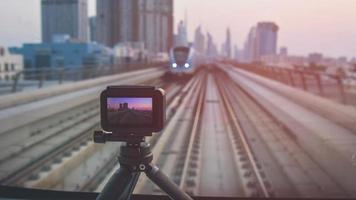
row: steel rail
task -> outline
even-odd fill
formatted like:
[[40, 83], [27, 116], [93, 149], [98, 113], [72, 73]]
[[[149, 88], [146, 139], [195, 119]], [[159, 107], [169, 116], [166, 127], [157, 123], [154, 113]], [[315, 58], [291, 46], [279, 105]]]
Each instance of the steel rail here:
[[201, 78], [203, 78], [202, 82], [200, 84], [199, 97], [197, 103], [197, 109], [196, 109], [193, 123], [190, 136], [189, 141], [187, 152], [185, 159], [181, 177], [179, 185], [180, 188], [184, 190], [189, 166], [194, 143], [197, 132], [198, 132], [199, 124], [201, 121], [202, 110], [203, 108], [205, 96], [206, 85], [204, 80], [206, 80], [206, 75], [205, 75]]
[[247, 139], [246, 134], [242, 128], [239, 121], [238, 120], [236, 114], [233, 109], [231, 100], [227, 97], [227, 93], [226, 88], [221, 85], [223, 83], [219, 83], [218, 86], [221, 96], [221, 98], [232, 121], [232, 125], [234, 126], [241, 141], [243, 147], [245, 151], [252, 168], [253, 171], [256, 177], [258, 184], [259, 185], [264, 197], [270, 197], [270, 195], [261, 175], [258, 168], [253, 155], [253, 151]]

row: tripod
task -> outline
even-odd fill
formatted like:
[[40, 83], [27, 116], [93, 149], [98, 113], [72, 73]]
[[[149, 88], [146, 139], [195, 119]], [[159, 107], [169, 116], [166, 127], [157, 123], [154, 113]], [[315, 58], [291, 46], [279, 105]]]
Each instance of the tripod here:
[[164, 174], [160, 171], [158, 167], [151, 163], [153, 159], [153, 155], [151, 151], [150, 144], [144, 141], [144, 137], [136, 137], [128, 139], [120, 138], [111, 134], [107, 134], [97, 130], [94, 134], [94, 143], [104, 143], [107, 141], [125, 141], [126, 143], [120, 147], [119, 161], [120, 167], [112, 176], [96, 200], [114, 200], [118, 199], [123, 200], [129, 200], [135, 187], [141, 172], [144, 172], [149, 179], [170, 196], [171, 199], [186, 200], [192, 200], [192, 198], [178, 188], [180, 187], [175, 184]]

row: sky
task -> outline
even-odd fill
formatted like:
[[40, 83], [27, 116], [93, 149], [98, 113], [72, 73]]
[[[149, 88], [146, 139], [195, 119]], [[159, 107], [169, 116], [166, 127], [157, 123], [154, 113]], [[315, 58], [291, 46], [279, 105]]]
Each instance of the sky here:
[[110, 108], [118, 109], [120, 103], [128, 103], [128, 106], [131, 110], [131, 108], [135, 108], [137, 110], [152, 110], [152, 99], [150, 98], [108, 98], [107, 101], [107, 107]]
[[[306, 55], [311, 52], [320, 52], [327, 56], [340, 57], [338, 56], [356, 57], [356, 0], [174, 0], [174, 12], [175, 24], [184, 18], [187, 12], [189, 38], [191, 41], [195, 29], [198, 25], [202, 25], [204, 32], [209, 31], [220, 45], [225, 39], [226, 28], [230, 26], [233, 43], [240, 47], [242, 47], [249, 29], [259, 21], [272, 21], [279, 25], [278, 40], [278, 46], [287, 46], [290, 54], [301, 55]], [[41, 40], [40, 19], [40, 0], [0, 0], [0, 45], [5, 46], [18, 46], [25, 42], [38, 42]], [[89, 0], [89, 15], [95, 15], [95, 0]]]

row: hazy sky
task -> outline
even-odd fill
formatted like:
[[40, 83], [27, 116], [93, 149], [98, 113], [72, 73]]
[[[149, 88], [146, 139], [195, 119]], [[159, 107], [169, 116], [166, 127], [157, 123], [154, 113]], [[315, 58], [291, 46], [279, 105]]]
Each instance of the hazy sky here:
[[[327, 55], [334, 56], [341, 56], [356, 57], [356, 0], [175, 0], [175, 22], [184, 19], [185, 11], [187, 11], [189, 36], [192, 40], [194, 30], [200, 23], [204, 30], [212, 33], [215, 40], [221, 43], [225, 37], [226, 27], [230, 26], [234, 43], [241, 47], [251, 26], [255, 25], [259, 21], [274, 21], [280, 26], [278, 45], [284, 45], [288, 47], [290, 53], [301, 55], [311, 52], [321, 52]], [[24, 42], [33, 42], [40, 41], [40, 0], [0, 0], [0, 45], [19, 45]], [[89, 0], [89, 11], [90, 15], [95, 15], [95, 0]]]
[[250, 27], [260, 21], [274, 21], [279, 25], [280, 29], [278, 33], [278, 45], [284, 45], [288, 47], [290, 53], [297, 54], [304, 54], [314, 51], [322, 52], [327, 55], [336, 56], [345, 55], [351, 57], [356, 57], [356, 0], [177, 0], [175, 10], [176, 19], [184, 19], [185, 10], [187, 10], [189, 31], [192, 39], [192, 33], [198, 24], [202, 24], [202, 27], [211, 32], [218, 42], [222, 42], [225, 37], [226, 27], [230, 26], [233, 40], [240, 48], [242, 46]]

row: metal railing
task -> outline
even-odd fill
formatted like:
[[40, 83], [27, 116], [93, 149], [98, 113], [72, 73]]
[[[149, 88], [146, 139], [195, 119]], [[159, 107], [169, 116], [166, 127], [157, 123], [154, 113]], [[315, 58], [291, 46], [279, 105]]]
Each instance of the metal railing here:
[[307, 69], [292, 69], [277, 67], [259, 65], [251, 64], [240, 64], [234, 63], [234, 66], [241, 69], [252, 72], [270, 79], [272, 79], [291, 86], [297, 88], [299, 88], [305, 91], [313, 93], [323, 97], [338, 101], [344, 104], [349, 104], [350, 102], [354, 102], [345, 90], [345, 86], [343, 82], [346, 78], [341, 76], [333, 75]]

